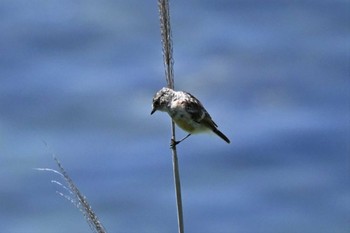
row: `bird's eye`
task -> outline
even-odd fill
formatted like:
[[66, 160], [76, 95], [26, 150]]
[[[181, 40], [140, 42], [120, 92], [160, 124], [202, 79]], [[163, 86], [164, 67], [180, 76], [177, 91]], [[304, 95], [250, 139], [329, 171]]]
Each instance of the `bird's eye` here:
[[155, 102], [154, 100], [154, 106], [159, 106], [160, 102], [158, 98]]

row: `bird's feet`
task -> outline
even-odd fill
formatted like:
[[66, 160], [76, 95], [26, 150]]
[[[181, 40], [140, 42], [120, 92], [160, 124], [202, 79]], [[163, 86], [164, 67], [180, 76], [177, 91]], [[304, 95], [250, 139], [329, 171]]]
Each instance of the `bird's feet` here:
[[192, 135], [190, 134], [187, 135], [187, 136], [178, 141], [174, 140], [173, 138], [171, 139], [170, 148], [172, 149], [181, 142], [183, 141], [190, 136]]
[[180, 140], [181, 141], [177, 141], [173, 139], [171, 139], [170, 145], [170, 149], [172, 149], [182, 141]]

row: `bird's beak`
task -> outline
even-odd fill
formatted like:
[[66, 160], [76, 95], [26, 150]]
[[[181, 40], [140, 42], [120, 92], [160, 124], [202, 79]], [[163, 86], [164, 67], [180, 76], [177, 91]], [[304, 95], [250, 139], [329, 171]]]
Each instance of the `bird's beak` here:
[[151, 116], [156, 110], [154, 107], [151, 112]]

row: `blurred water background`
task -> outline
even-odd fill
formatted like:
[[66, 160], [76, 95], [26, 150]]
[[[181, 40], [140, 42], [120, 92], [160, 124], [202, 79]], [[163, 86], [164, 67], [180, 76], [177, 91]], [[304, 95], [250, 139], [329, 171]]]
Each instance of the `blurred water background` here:
[[[213, 135], [200, 135], [191, 137], [178, 146], [182, 185], [185, 227], [188, 232], [214, 233], [344, 233], [350, 230], [350, 145], [350, 97], [349, 52], [350, 26], [349, 1], [334, 0], [314, 1], [285, 1], [179, 0], [171, 2], [171, 20], [173, 31], [176, 89], [189, 91], [201, 100], [223, 132], [232, 140], [229, 145]], [[33, 170], [39, 167], [57, 168], [50, 154], [56, 154], [77, 185], [88, 199], [108, 232], [177, 232], [177, 224], [170, 149], [170, 119], [165, 113], [150, 114], [152, 97], [157, 90], [166, 85], [162, 60], [157, 1], [117, 0], [2, 0], [0, 6], [0, 204], [0, 231], [8, 233], [40, 233], [91, 232], [80, 212], [67, 201], [54, 192], [64, 190], [49, 181], [60, 178], [55, 174]], [[184, 132], [178, 131], [178, 137], [186, 136]]]

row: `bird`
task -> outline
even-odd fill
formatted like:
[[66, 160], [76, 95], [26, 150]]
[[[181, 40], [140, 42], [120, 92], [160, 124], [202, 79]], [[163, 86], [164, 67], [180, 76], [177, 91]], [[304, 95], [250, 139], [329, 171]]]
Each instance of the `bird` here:
[[210, 115], [198, 99], [191, 94], [187, 92], [183, 91], [176, 91], [170, 88], [164, 87], [155, 94], [153, 98], [151, 116], [155, 111], [167, 112], [172, 119], [176, 124], [179, 127], [189, 134], [181, 140], [172, 142], [172, 146], [179, 144], [181, 142], [193, 134], [209, 131], [213, 132], [227, 143], [230, 143], [230, 140], [219, 130], [217, 125], [212, 119]]

